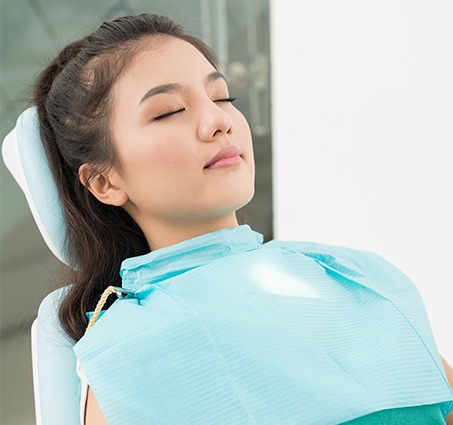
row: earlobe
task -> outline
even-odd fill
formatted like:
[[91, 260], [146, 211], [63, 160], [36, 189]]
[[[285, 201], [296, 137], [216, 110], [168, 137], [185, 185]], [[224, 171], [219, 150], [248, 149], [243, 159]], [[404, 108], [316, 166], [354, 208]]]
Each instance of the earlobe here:
[[122, 206], [129, 200], [126, 192], [118, 186], [112, 183], [111, 179], [108, 173], [94, 173], [94, 178], [92, 177], [93, 173], [93, 167], [89, 164], [83, 164], [79, 169], [79, 178], [81, 183], [101, 202], [108, 205], [118, 206]]

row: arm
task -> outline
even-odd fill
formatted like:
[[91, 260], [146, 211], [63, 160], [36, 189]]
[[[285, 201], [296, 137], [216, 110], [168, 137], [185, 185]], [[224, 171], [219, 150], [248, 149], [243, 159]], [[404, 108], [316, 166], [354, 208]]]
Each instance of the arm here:
[[100, 409], [92, 391], [88, 387], [87, 401], [85, 415], [85, 425], [108, 425], [101, 410]]
[[[442, 356], [441, 358], [446, 375], [446, 376], [451, 388], [453, 389], [453, 369], [446, 361]], [[446, 419], [446, 425], [453, 425], [453, 410]]]
[[[453, 389], [453, 369], [446, 361], [442, 356], [441, 358], [446, 375], [446, 376], [451, 388]], [[446, 424], [449, 425], [453, 425], [453, 410], [446, 419]]]

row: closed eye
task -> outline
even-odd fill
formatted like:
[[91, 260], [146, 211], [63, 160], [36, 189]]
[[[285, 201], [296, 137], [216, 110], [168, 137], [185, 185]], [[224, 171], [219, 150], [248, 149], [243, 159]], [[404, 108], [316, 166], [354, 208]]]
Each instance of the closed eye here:
[[[154, 121], [159, 121], [184, 111], [186, 109], [184, 108], [180, 108], [180, 109], [166, 113], [160, 115], [153, 118]], [[237, 99], [234, 97], [229, 97], [227, 98], [223, 98], [215, 100], [213, 101], [216, 103], [223, 102], [232, 103]]]
[[227, 102], [232, 103], [237, 99], [234, 97], [228, 97], [230, 98], [218, 99], [213, 102]]
[[156, 121], [162, 120], [176, 114], [181, 112], [185, 110], [185, 108], [180, 108], [180, 109], [166, 113], [163, 114], [155, 117], [154, 116], [153, 120]]

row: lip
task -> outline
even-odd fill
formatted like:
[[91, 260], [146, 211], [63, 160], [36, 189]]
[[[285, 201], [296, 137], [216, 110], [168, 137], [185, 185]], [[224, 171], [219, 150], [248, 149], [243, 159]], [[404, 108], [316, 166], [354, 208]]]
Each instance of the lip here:
[[222, 168], [225, 167], [235, 165], [242, 160], [241, 155], [241, 151], [239, 147], [233, 144], [225, 147], [219, 150], [217, 154], [205, 165], [204, 169]]

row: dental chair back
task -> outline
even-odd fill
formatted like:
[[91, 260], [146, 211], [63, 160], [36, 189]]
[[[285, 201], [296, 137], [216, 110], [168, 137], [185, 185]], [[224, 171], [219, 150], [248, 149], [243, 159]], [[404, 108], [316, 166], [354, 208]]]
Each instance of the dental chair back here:
[[[36, 425], [80, 425], [82, 416], [80, 404], [81, 382], [76, 372], [76, 358], [72, 348], [75, 342], [66, 334], [59, 323], [58, 312], [60, 303], [69, 288], [69, 285], [52, 292], [41, 302], [37, 316], [31, 327], [32, 347], [32, 363], [36, 421]], [[20, 115], [14, 128], [5, 138], [2, 145], [2, 155], [5, 164], [24, 193], [32, 215], [45, 242], [56, 257], [68, 265], [66, 253], [66, 229], [63, 211], [40, 137], [38, 117], [35, 108], [29, 108]]]

